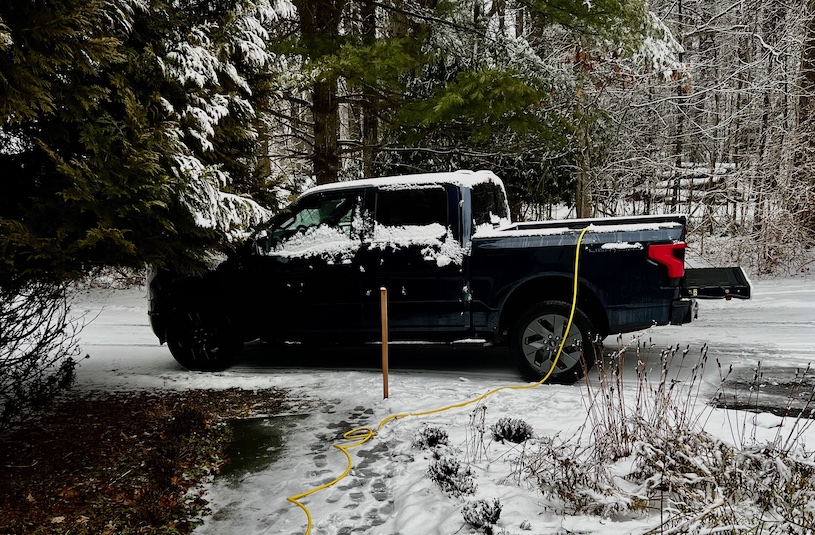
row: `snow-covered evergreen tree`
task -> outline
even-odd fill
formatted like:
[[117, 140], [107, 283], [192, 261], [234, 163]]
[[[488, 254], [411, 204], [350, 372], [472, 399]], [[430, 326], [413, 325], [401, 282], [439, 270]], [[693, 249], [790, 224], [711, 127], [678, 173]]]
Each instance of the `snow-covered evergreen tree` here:
[[242, 228], [265, 217], [266, 211], [246, 196], [262, 184], [254, 174], [258, 121], [268, 100], [262, 85], [275, 69], [274, 58], [267, 49], [267, 29], [288, 6], [265, 0], [241, 0], [227, 4], [171, 0], [23, 0], [0, 4], [0, 154], [6, 178], [0, 201], [0, 251], [0, 283], [6, 284], [24, 278], [76, 276], [91, 268], [106, 265], [141, 265], [144, 261], [188, 270], [198, 264], [204, 251], [239, 236]]

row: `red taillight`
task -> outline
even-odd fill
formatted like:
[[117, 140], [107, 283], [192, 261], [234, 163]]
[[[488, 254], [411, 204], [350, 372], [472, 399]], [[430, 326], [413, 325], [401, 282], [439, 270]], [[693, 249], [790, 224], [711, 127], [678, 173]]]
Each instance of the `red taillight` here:
[[650, 245], [648, 249], [648, 258], [667, 268], [667, 274], [669, 278], [680, 278], [684, 276], [684, 256], [683, 252], [688, 245], [682, 241], [669, 244]]

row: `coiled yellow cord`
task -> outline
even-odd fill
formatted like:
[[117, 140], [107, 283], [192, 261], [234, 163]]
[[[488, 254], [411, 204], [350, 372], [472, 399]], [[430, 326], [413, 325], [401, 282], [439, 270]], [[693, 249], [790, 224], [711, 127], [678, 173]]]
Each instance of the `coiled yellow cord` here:
[[334, 485], [346, 477], [351, 471], [353, 464], [351, 457], [347, 450], [360, 446], [369, 440], [389, 422], [399, 418], [425, 416], [444, 412], [452, 409], [464, 407], [481, 401], [490, 396], [502, 390], [519, 390], [535, 388], [542, 384], [550, 377], [554, 370], [564, 347], [572, 324], [576, 308], [578, 287], [578, 275], [580, 248], [584, 236], [590, 227], [585, 227], [581, 232], [577, 240], [574, 264], [572, 304], [569, 317], [564, 335], [549, 371], [542, 379], [535, 383], [523, 385], [514, 385], [495, 388], [480, 396], [472, 399], [440, 408], [427, 411], [412, 413], [403, 413], [391, 415], [382, 420], [378, 426], [376, 432], [372, 428], [363, 427], [352, 429], [344, 434], [342, 438], [355, 442], [345, 445], [334, 445], [335, 448], [343, 452], [347, 460], [347, 466], [344, 472], [333, 480], [303, 493], [285, 498], [286, 500], [301, 508], [307, 516], [307, 528], [304, 535], [309, 535], [312, 527], [312, 517], [307, 507], [300, 500]]

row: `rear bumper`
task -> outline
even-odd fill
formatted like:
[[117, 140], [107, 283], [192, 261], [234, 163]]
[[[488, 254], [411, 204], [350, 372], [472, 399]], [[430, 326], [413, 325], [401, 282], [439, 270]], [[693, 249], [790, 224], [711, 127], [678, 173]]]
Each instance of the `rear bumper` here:
[[671, 307], [671, 318], [670, 323], [674, 325], [689, 323], [698, 317], [698, 302], [694, 299], [680, 299], [672, 302]]

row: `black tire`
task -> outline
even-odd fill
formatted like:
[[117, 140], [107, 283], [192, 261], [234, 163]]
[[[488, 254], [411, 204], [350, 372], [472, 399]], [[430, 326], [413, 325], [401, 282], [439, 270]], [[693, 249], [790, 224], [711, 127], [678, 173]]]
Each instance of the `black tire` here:
[[189, 370], [198, 371], [221, 371], [231, 366], [237, 359], [243, 347], [243, 342], [238, 336], [229, 319], [224, 313], [176, 310], [171, 316], [167, 329], [167, 343], [171, 353], [177, 362]]
[[[536, 304], [520, 315], [512, 328], [510, 342], [510, 350], [518, 368], [527, 380], [538, 382], [550, 371], [559, 347], [570, 313], [571, 305], [562, 301], [545, 301]], [[595, 331], [590, 320], [580, 309], [576, 309], [566, 344], [547, 383], [572, 384], [584, 376], [584, 372], [592, 368], [595, 360], [595, 351], [593, 342]]]

